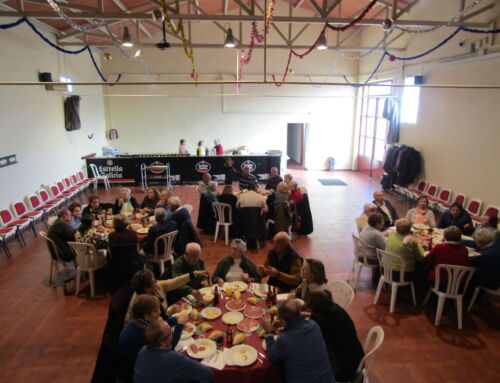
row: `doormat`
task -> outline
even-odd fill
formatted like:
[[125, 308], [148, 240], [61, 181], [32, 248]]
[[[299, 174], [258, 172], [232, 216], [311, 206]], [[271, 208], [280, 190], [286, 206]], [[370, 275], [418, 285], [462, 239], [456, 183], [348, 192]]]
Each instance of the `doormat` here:
[[337, 179], [318, 179], [321, 184], [325, 186], [347, 186], [347, 182], [346, 184], [343, 180]]

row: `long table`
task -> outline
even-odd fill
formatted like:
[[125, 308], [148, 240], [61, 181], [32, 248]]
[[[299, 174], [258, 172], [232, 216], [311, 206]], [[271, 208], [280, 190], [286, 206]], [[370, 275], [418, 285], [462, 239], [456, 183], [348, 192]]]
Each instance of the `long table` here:
[[[141, 164], [150, 167], [170, 165], [170, 182], [175, 183], [191, 183], [200, 181], [204, 173], [211, 173], [214, 180], [224, 184], [228, 170], [225, 164], [225, 159], [230, 156], [234, 161], [234, 168], [240, 170], [245, 165], [249, 165], [252, 172], [261, 182], [267, 178], [271, 167], [281, 168], [281, 154], [254, 154], [250, 155], [198, 156], [141, 155], [125, 156], [110, 156], [86, 158], [87, 171], [91, 176], [90, 164], [95, 164], [101, 174], [108, 176], [110, 182], [141, 185]], [[155, 181], [155, 176], [159, 183], [165, 180], [165, 170], [148, 170], [148, 180]]]

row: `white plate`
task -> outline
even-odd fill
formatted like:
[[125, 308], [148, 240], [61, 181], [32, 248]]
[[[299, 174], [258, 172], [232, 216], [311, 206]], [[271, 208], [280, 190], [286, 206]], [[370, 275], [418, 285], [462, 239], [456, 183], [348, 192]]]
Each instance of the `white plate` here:
[[[258, 319], [259, 319], [263, 316], [262, 315], [264, 312], [261, 306], [248, 306], [248, 308], [244, 311], [244, 315], [249, 318]], [[249, 315], [248, 311], [258, 310], [256, 308], [260, 309], [258, 314], [254, 314], [256, 315], [250, 313]]]
[[248, 366], [254, 363], [257, 359], [257, 350], [251, 346], [247, 345], [237, 345], [232, 347], [229, 351], [229, 355], [233, 364], [240, 366]]
[[219, 308], [215, 307], [207, 307], [203, 309], [200, 314], [204, 319], [211, 320], [217, 319], [221, 314], [221, 310]]
[[413, 227], [418, 230], [426, 230], [430, 229], [430, 226], [429, 225], [421, 224], [413, 224]]
[[198, 339], [193, 342], [198, 347], [205, 347], [205, 350], [197, 352], [198, 353], [194, 354], [190, 346], [187, 347], [187, 354], [193, 358], [199, 359], [203, 359], [212, 355], [217, 351], [216, 343], [211, 340], [204, 338], [200, 339]]
[[149, 228], [147, 227], [143, 227], [136, 229], [136, 232], [140, 234], [147, 234], [149, 232]]
[[248, 288], [248, 284], [242, 281], [235, 281], [233, 282], [225, 282], [223, 288], [224, 286], [224, 289], [230, 288], [233, 292], [236, 290], [240, 290], [238, 291], [243, 292], [247, 290]]
[[244, 302], [242, 307], [238, 309], [230, 308], [232, 307], [228, 305], [233, 301], [231, 300], [229, 300], [226, 304], [225, 306], [227, 310], [232, 311], [242, 311], [246, 308], [246, 304]]
[[204, 288], [200, 288], [199, 291], [202, 295], [206, 296], [210, 296], [213, 297], [214, 295], [214, 288], [212, 287], [202, 287]]
[[238, 329], [243, 332], [251, 332], [256, 331], [259, 327], [259, 321], [255, 319], [251, 319], [245, 318], [246, 321], [250, 320], [254, 320], [256, 322], [255, 326], [247, 330], [243, 329], [241, 326], [243, 322], [244, 321], [239, 322], [237, 326]]
[[[181, 334], [181, 340], [187, 339], [193, 336], [196, 330], [196, 326], [192, 323], [188, 322], [189, 323], [186, 323], [183, 330]], [[184, 331], [188, 328], [192, 329], [192, 331], [190, 332]]]
[[180, 315], [181, 314], [189, 315], [190, 314], [192, 310], [192, 306], [190, 304], [186, 303], [181, 303], [182, 310], [179, 312], [172, 315], [172, 316], [176, 317]]
[[227, 324], [230, 325], [235, 325], [245, 318], [241, 312], [231, 311], [225, 313], [222, 317], [222, 321]]
[[268, 289], [268, 285], [264, 283], [265, 284], [260, 284], [254, 283], [256, 284], [252, 284], [252, 289], [255, 295], [259, 297], [263, 297], [266, 298], [267, 296]]

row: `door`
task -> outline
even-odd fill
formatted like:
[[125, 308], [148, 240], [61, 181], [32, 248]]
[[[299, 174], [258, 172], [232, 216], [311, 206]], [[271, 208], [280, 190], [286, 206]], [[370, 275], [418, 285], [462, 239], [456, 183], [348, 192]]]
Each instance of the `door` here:
[[303, 123], [287, 123], [287, 156], [294, 162], [299, 165], [304, 166], [304, 146], [305, 128]]

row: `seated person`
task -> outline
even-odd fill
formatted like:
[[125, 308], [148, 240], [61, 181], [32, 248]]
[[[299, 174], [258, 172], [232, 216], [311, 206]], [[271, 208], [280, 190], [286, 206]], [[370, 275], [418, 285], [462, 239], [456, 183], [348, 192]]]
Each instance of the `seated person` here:
[[[461, 232], [459, 228], [455, 226], [449, 226], [444, 231], [444, 238], [445, 242], [435, 245], [426, 257], [426, 261], [432, 267], [428, 274], [428, 279], [434, 283], [435, 277], [435, 268], [440, 264], [444, 264], [464, 266], [469, 266], [469, 260], [467, 248], [460, 243], [461, 237]], [[442, 272], [440, 276], [440, 283], [445, 283], [447, 280], [447, 272]]]
[[307, 320], [302, 313], [302, 306], [295, 298], [282, 301], [278, 308], [278, 319], [285, 323], [285, 328], [275, 340], [273, 332], [273, 324], [267, 319], [261, 319], [261, 325], [266, 333], [265, 338], [267, 353], [271, 363], [283, 364], [287, 383], [332, 383], [336, 381], [330, 364], [327, 348], [320, 328], [314, 320]]
[[[386, 244], [386, 240], [381, 231], [384, 225], [384, 217], [379, 213], [372, 213], [368, 218], [368, 224], [362, 231], [359, 236], [361, 244], [360, 252], [366, 256], [368, 263], [373, 264], [378, 264], [378, 258], [377, 249], [385, 250]], [[377, 277], [376, 270], [373, 270]], [[360, 261], [364, 262], [361, 258]]]
[[[184, 256], [180, 256], [175, 260], [172, 271], [172, 277], [174, 278], [196, 270], [208, 272], [205, 267], [203, 260], [200, 258], [202, 250], [200, 244], [191, 242], [187, 244]], [[192, 294], [197, 299], [201, 301], [202, 297], [198, 290], [203, 287], [209, 286], [208, 278], [204, 275], [199, 275], [185, 285], [173, 291], [171, 296], [173, 300], [177, 300], [187, 295]]]
[[211, 203], [216, 202], [218, 202], [217, 195], [217, 182], [213, 181], [209, 182], [206, 188], [206, 191], [203, 195], [204, 198]]
[[157, 281], [152, 271], [147, 269], [136, 272], [132, 278], [131, 284], [134, 290], [134, 292], [129, 303], [128, 310], [124, 321], [125, 325], [132, 317], [132, 308], [137, 297], [142, 294], [150, 294], [155, 296], [159, 299], [160, 305], [160, 314], [163, 319], [168, 320], [171, 315], [181, 311], [181, 306], [176, 304], [169, 307], [167, 299], [167, 292], [174, 290], [188, 283], [192, 280], [199, 276], [204, 276], [208, 277], [208, 272], [196, 270], [171, 279]]
[[288, 187], [286, 183], [282, 182], [280, 182], [276, 187], [275, 191], [273, 194], [273, 206], [276, 213], [277, 206], [278, 207], [284, 202], [288, 202], [290, 196], [288, 191]]
[[95, 220], [101, 219], [107, 214], [113, 214], [113, 204], [107, 203], [100, 203], [100, 198], [96, 195], [91, 195], [89, 198], [88, 205], [82, 210], [82, 215], [92, 214]]
[[274, 248], [269, 251], [266, 258], [263, 266], [258, 266], [259, 273], [263, 276], [269, 276], [268, 284], [276, 287], [284, 291], [289, 291], [296, 288], [301, 282], [301, 277], [302, 259], [299, 255], [290, 245], [290, 238], [288, 234], [284, 232], [278, 232], [274, 237]]
[[246, 243], [240, 239], [234, 239], [231, 243], [231, 254], [222, 258], [217, 265], [212, 277], [212, 282], [221, 285], [225, 282], [242, 281], [247, 282], [245, 283], [259, 282], [261, 278], [257, 272], [257, 268], [254, 262], [249, 258], [245, 256], [246, 248]]
[[405, 218], [413, 224], [422, 224], [434, 227], [436, 226], [435, 218], [434, 213], [430, 209], [428, 205], [428, 198], [425, 196], [418, 197], [416, 202], [417, 206], [409, 210], [408, 211]]
[[303, 195], [301, 191], [298, 187], [298, 183], [295, 181], [291, 181], [288, 183], [289, 195], [289, 200], [296, 204], [298, 204], [302, 201], [303, 197]]
[[170, 218], [172, 214], [168, 206], [168, 201], [169, 199], [172, 195], [171, 191], [165, 188], [160, 193], [160, 199], [157, 204], [155, 208], [162, 208], [165, 210], [167, 219], [168, 218]]
[[270, 175], [268, 179], [266, 181], [265, 189], [274, 191], [277, 187], [280, 182], [283, 182], [283, 179], [279, 176], [277, 167], [272, 167], [270, 170]]
[[182, 203], [179, 197], [174, 196], [169, 198], [168, 204], [170, 212], [172, 213], [171, 220], [175, 221], [180, 229], [185, 222], [191, 222], [191, 216], [189, 212], [186, 208], [182, 206]]
[[[495, 235], [495, 239], [497, 242], [500, 241], [500, 231], [498, 228], [498, 216], [490, 215], [485, 215], [481, 217], [481, 221], [479, 227], [475, 230], [477, 231], [484, 228], [485, 229], [491, 230], [494, 234]], [[470, 246], [467, 243], [466, 246]]]
[[399, 218], [396, 211], [392, 205], [388, 200], [384, 199], [384, 192], [381, 190], [375, 191], [373, 195], [374, 199], [372, 202], [377, 206], [377, 212], [383, 215], [384, 221], [384, 229], [393, 226], [395, 221]]
[[358, 338], [355, 326], [348, 313], [340, 306], [334, 302], [329, 291], [323, 292], [314, 292], [309, 295], [305, 302], [307, 308], [311, 313], [311, 317], [320, 327], [328, 352], [331, 365], [336, 381], [343, 382], [352, 382], [358, 367], [364, 355], [364, 351]]
[[359, 234], [364, 228], [364, 227], [368, 225], [368, 216], [372, 214], [373, 213], [377, 212], [377, 207], [378, 206], [373, 203], [366, 203], [363, 209], [363, 213], [355, 219], [356, 224]]
[[467, 211], [465, 211], [460, 203], [455, 202], [451, 205], [449, 210], [445, 211], [441, 217], [439, 224], [439, 228], [443, 229], [452, 226], [458, 227], [463, 235], [471, 235], [474, 231], [471, 217]]
[[254, 185], [254, 190], [258, 190], [259, 185], [258, 180], [252, 173], [249, 165], [244, 165], [242, 171], [239, 171], [234, 168], [234, 162], [229, 156], [226, 160], [226, 165], [238, 178], [239, 185], [240, 191], [249, 190], [250, 185]]
[[212, 177], [210, 173], [204, 173], [202, 177], [202, 181], [199, 182], [196, 188], [197, 192], [201, 195], [200, 196], [205, 194], [207, 190], [207, 187], [210, 182], [212, 182]]
[[71, 214], [71, 221], [70, 226], [75, 230], [78, 228], [81, 222], [82, 214], [82, 209], [80, 204], [76, 202], [74, 202], [69, 205], [68, 209], [70, 210]]
[[[400, 219], [396, 221], [396, 227], [397, 233], [389, 234], [385, 251], [402, 257], [406, 264], [405, 273], [405, 281], [409, 281], [413, 280], [413, 273], [415, 269], [415, 263], [424, 259], [424, 252], [417, 239], [411, 236], [412, 222], [406, 219]], [[398, 282], [400, 274], [400, 266], [398, 264], [393, 267], [393, 279]]]
[[143, 248], [146, 254], [154, 254], [154, 243], [156, 239], [162, 235], [178, 230], [178, 226], [176, 222], [168, 218], [167, 219], [166, 211], [162, 208], [156, 208], [154, 211], [155, 221], [156, 219], [156, 224], [151, 227], [145, 240]]
[[125, 212], [132, 212], [139, 208], [139, 204], [135, 198], [135, 197], [131, 196], [131, 189], [127, 188], [121, 188], [119, 192], [119, 197], [115, 201], [113, 211], [114, 214], [117, 214]]
[[255, 184], [248, 184], [248, 191], [241, 194], [238, 199], [237, 206], [240, 209], [248, 207], [256, 207], [261, 208], [261, 212], [264, 213], [266, 212], [268, 208], [266, 203], [266, 199], [261, 195], [257, 191]]
[[152, 215], [160, 199], [160, 194], [157, 188], [153, 187], [148, 187], [146, 194], [143, 200], [143, 201], [139, 207], [142, 213], [145, 214]]
[[472, 282], [472, 291], [475, 286], [481, 286], [495, 290], [500, 287], [500, 242], [497, 241], [493, 232], [494, 231], [484, 228], [477, 231], [473, 236], [478, 248], [482, 251], [482, 253], [478, 260], [478, 265], [475, 271]]
[[284, 182], [288, 185], [293, 179], [293, 175], [289, 173], [284, 175]]
[[107, 231], [106, 233], [102, 227], [93, 227], [94, 220], [91, 214], [87, 214], [82, 217], [81, 223], [78, 229], [75, 234], [75, 238], [76, 242], [85, 243], [90, 244], [95, 246], [97, 250], [102, 250], [107, 248], [109, 244]]
[[[67, 262], [74, 260], [74, 254], [67, 242], [75, 242], [75, 230], [71, 228], [70, 224], [72, 218], [70, 210], [62, 210], [58, 212], [58, 217], [50, 227], [47, 233], [48, 237], [53, 240], [59, 251], [60, 258]], [[56, 255], [52, 253], [52, 257], [55, 259]]]
[[328, 281], [326, 277], [324, 264], [321, 261], [313, 258], [305, 258], [301, 271], [302, 278], [302, 282], [295, 291], [292, 290], [290, 297], [302, 299], [304, 301], [309, 297], [311, 293], [325, 291], [329, 292]]
[[[147, 294], [141, 294], [136, 299], [132, 307], [132, 318], [122, 330], [119, 336], [119, 346], [121, 354], [134, 366], [138, 354], [141, 348], [145, 345], [144, 330], [150, 323], [160, 318], [160, 304], [158, 298], [153, 295]], [[175, 347], [179, 341], [185, 324], [188, 320], [187, 315], [181, 314], [177, 317], [170, 317], [167, 322], [171, 327], [175, 326], [172, 338], [172, 347]]]
[[238, 199], [233, 193], [233, 189], [232, 185], [225, 185], [222, 191], [222, 193], [217, 196], [217, 198], [218, 202], [227, 204], [231, 206], [232, 210], [233, 218], [233, 223], [234, 221], [234, 215], [236, 211], [236, 207]]
[[134, 370], [134, 383], [150, 383], [154, 382], [171, 383], [189, 382], [212, 383], [212, 372], [210, 368], [173, 349], [172, 344], [172, 329], [166, 321], [158, 320], [148, 325], [145, 330], [144, 335], [146, 346], [143, 347], [139, 353]]

